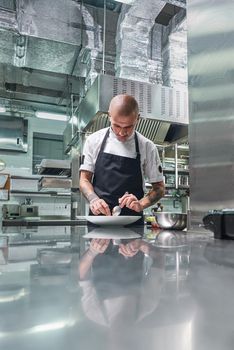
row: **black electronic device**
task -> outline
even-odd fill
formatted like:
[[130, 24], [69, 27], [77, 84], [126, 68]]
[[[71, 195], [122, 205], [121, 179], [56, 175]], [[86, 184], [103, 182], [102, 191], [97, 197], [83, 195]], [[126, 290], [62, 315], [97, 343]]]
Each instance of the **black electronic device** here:
[[213, 210], [203, 217], [203, 221], [204, 225], [205, 228], [214, 232], [214, 237], [218, 239], [234, 239], [234, 209], [224, 209], [222, 210]]

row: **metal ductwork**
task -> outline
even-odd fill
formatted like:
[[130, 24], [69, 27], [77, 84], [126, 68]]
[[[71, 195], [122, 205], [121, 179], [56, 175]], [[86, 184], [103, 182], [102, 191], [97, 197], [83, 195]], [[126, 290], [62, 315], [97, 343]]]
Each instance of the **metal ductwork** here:
[[[78, 123], [80, 132], [91, 133], [96, 131], [109, 125], [108, 114], [107, 114], [110, 101], [115, 95], [127, 93], [135, 97], [139, 104], [141, 118], [137, 126], [137, 130], [156, 144], [167, 145], [184, 140], [187, 136], [188, 130], [188, 114], [187, 89], [179, 89], [167, 87], [160, 84], [156, 85], [104, 75], [99, 75], [80, 104], [78, 112]], [[72, 138], [78, 140], [79, 135], [77, 130], [77, 134]], [[68, 144], [67, 151], [72, 143]]]

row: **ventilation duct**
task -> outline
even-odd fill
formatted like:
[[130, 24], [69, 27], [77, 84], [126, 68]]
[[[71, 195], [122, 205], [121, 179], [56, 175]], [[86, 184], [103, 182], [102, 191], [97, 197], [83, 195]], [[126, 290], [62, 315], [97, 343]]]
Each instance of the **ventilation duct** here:
[[[157, 144], [166, 145], [179, 141], [187, 137], [188, 125], [188, 114], [187, 89], [182, 89], [170, 88], [159, 84], [157, 85], [119, 78], [106, 75], [99, 75], [80, 104], [78, 114], [78, 124], [81, 132], [90, 133], [94, 132], [109, 125], [108, 110], [110, 100], [117, 94], [129, 94], [135, 97], [139, 104], [141, 118], [137, 126], [137, 130]], [[77, 141], [79, 134], [77, 132], [73, 139]], [[71, 141], [67, 147], [67, 152], [71, 145]]]

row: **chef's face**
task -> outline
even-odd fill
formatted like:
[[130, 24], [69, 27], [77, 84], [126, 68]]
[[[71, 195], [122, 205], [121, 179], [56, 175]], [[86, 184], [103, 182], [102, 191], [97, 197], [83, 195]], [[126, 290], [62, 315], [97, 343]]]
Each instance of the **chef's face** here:
[[133, 134], [136, 125], [139, 117], [139, 115], [134, 112], [131, 114], [126, 116], [113, 113], [111, 115], [109, 114], [110, 121], [111, 125], [111, 127], [116, 136], [119, 141], [124, 142]]

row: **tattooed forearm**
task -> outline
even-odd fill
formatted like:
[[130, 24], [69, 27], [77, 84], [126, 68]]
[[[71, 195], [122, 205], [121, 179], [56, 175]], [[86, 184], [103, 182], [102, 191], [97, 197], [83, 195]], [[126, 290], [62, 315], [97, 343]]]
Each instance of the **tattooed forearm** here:
[[162, 190], [160, 189], [156, 190], [158, 191], [153, 190], [149, 191], [146, 195], [147, 196], [149, 200], [151, 205], [152, 205], [158, 201], [162, 196]]
[[140, 200], [141, 203], [144, 209], [152, 205], [161, 199], [164, 195], [165, 191], [165, 187], [163, 181], [155, 183], [152, 184], [152, 189], [147, 193], [145, 197]]

